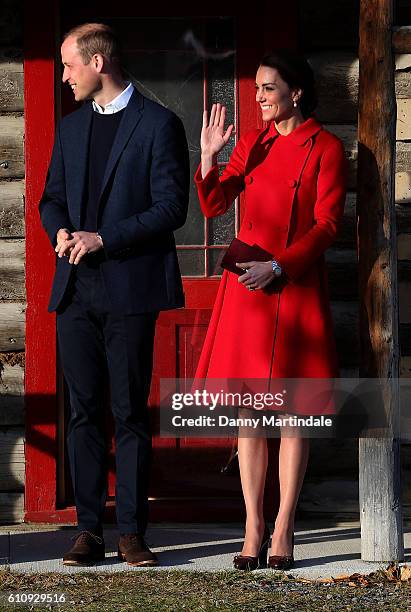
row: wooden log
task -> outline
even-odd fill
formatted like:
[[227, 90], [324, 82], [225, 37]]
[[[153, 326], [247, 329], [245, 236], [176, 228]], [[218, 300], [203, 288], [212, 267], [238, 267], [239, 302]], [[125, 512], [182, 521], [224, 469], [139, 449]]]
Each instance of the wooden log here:
[[[356, 53], [349, 51], [328, 50], [315, 53], [310, 53], [308, 57], [309, 62], [313, 69], [316, 80], [316, 88], [319, 101], [319, 106], [316, 113], [322, 121], [334, 123], [357, 122], [359, 66], [358, 57]], [[411, 71], [407, 71], [411, 66], [411, 54], [396, 56], [395, 90], [397, 98], [411, 98]]]
[[387, 438], [359, 438], [359, 476], [361, 531], [361, 556], [363, 560], [384, 562], [403, 559], [404, 552], [402, 526], [400, 467], [400, 444], [397, 433], [399, 420], [399, 362], [396, 225], [394, 189], [396, 107], [392, 45], [393, 0], [360, 0], [359, 84], [358, 163], [358, 194], [357, 198], [360, 310], [360, 376], [382, 379], [384, 408], [390, 433]]
[[349, 301], [358, 300], [358, 272], [357, 255], [355, 251], [351, 249], [339, 249], [335, 246], [327, 250], [325, 257], [327, 265], [330, 297], [333, 300], [344, 300]]
[[352, 368], [358, 366], [359, 362], [359, 346], [358, 323], [358, 303], [353, 301], [345, 302], [341, 301], [331, 302], [331, 307], [334, 325], [334, 331], [340, 368]]
[[0, 523], [21, 523], [24, 519], [24, 492], [2, 492], [0, 495]]
[[0, 426], [24, 425], [24, 368], [20, 365], [0, 364]]
[[398, 253], [398, 261], [405, 260], [411, 260], [411, 234], [399, 234], [397, 239]]
[[398, 172], [410, 172], [411, 164], [411, 142], [407, 142], [397, 141], [396, 146], [396, 163], [395, 170], [398, 174]]
[[405, 378], [411, 378], [411, 356], [402, 356], [400, 362], [400, 377]]
[[345, 125], [329, 124], [324, 127], [337, 136], [342, 140], [347, 158], [349, 162], [348, 183], [348, 190], [355, 190], [357, 186], [357, 168], [358, 150], [357, 125]]
[[24, 121], [23, 117], [4, 116], [0, 116], [0, 178], [24, 178], [24, 152], [23, 148], [24, 142]]
[[348, 247], [355, 248], [356, 240], [356, 193], [352, 192], [348, 192], [347, 194], [344, 212], [344, 216], [341, 223], [336, 241], [334, 245], [337, 248]]
[[0, 301], [24, 301], [25, 297], [25, 239], [16, 240], [12, 239], [2, 239], [0, 242]]
[[411, 139], [411, 99], [397, 99], [397, 113], [396, 136], [396, 140], [404, 140]]
[[403, 55], [397, 56], [396, 64], [395, 83], [396, 99], [407, 99], [411, 98], [411, 71], [409, 70], [411, 67], [411, 54], [407, 55]]
[[354, 53], [337, 51], [328, 52], [310, 54], [308, 58], [315, 75], [318, 100], [318, 106], [316, 110], [316, 115], [320, 121], [327, 123], [357, 123], [358, 85], [358, 59]]
[[[316, 114], [319, 120], [326, 123], [357, 123], [358, 107], [358, 89], [359, 69], [358, 58], [355, 53], [344, 51], [328, 51], [311, 53], [308, 58], [315, 74], [318, 99], [318, 106], [316, 110]], [[411, 55], [407, 56], [397, 56], [397, 70], [395, 76], [396, 98], [411, 98], [411, 72], [403, 69], [411, 67]]]
[[396, 203], [405, 205], [411, 203], [411, 172], [397, 172], [395, 176], [395, 193]]
[[395, 53], [399, 54], [404, 53], [406, 54], [411, 53], [411, 26], [403, 26], [399, 27], [394, 27], [392, 30], [392, 45]]
[[[408, 70], [411, 66], [411, 53], [407, 54], [399, 54], [395, 56], [395, 65], [396, 71]], [[411, 97], [407, 95], [403, 96], [399, 96], [397, 90], [396, 91], [396, 96], [399, 97]], [[396, 72], [396, 77], [400, 73]], [[408, 72], [404, 74], [410, 75], [410, 73]]]
[[24, 86], [23, 63], [21, 50], [11, 49], [0, 49], [0, 111], [5, 112], [22, 112], [24, 109]]
[[[324, 127], [339, 137], [343, 142], [347, 158], [349, 162], [348, 190], [355, 191], [357, 187], [357, 169], [358, 149], [357, 126], [353, 125], [343, 125], [329, 124]], [[411, 164], [411, 142], [396, 141], [396, 164], [395, 168], [396, 172], [410, 172]]]
[[0, 352], [24, 350], [25, 345], [25, 313], [26, 305], [23, 303], [15, 303], [5, 302], [0, 304]]
[[0, 181], [0, 238], [13, 238], [24, 237], [25, 233], [24, 214], [24, 203], [25, 183], [22, 179], [15, 181]]
[[10, 429], [0, 430], [0, 491], [20, 491], [24, 489], [25, 475], [24, 431], [24, 428], [8, 428]]

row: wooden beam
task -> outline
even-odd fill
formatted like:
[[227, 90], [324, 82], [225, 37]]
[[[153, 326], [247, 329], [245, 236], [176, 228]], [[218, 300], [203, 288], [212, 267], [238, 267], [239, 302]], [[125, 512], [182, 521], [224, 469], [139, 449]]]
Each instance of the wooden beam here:
[[23, 60], [21, 50], [6, 48], [0, 49], [0, 112], [22, 112], [24, 108], [23, 94], [24, 90], [23, 65]]
[[359, 439], [359, 485], [361, 528], [361, 555], [363, 560], [384, 562], [404, 559], [400, 474], [400, 444], [397, 431], [399, 404], [398, 378], [399, 372], [398, 307], [397, 288], [397, 254], [394, 188], [396, 109], [392, 41], [393, 0], [360, 0], [359, 87], [358, 196], [357, 200], [360, 316], [360, 377], [380, 379], [385, 412], [387, 417], [388, 433], [386, 438], [367, 437]]
[[7, 352], [24, 350], [25, 344], [25, 315], [26, 305], [23, 303], [0, 302], [0, 352]]
[[25, 239], [0, 239], [0, 297], [2, 301], [22, 302], [25, 301]]
[[392, 43], [394, 52], [399, 54], [402, 53], [406, 54], [411, 52], [411, 26], [404, 26], [400, 27], [394, 27], [392, 31]]
[[8, 181], [0, 181], [0, 238], [13, 238], [24, 237], [25, 233], [24, 218], [24, 198], [25, 184], [24, 180]]
[[24, 121], [23, 117], [4, 116], [0, 116], [0, 178], [24, 178], [25, 173], [24, 158]]

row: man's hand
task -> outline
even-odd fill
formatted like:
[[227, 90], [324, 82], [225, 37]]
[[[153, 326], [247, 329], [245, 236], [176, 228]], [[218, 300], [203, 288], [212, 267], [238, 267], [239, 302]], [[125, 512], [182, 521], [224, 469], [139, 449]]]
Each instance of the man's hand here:
[[80, 231], [71, 233], [72, 238], [65, 243], [70, 253], [69, 263], [72, 264], [77, 265], [85, 254], [95, 252], [103, 248], [103, 243], [101, 238], [95, 232]]
[[56, 237], [57, 243], [55, 250], [59, 257], [66, 255], [69, 250], [68, 241], [72, 239], [72, 235], [67, 228], [61, 228], [57, 233]]

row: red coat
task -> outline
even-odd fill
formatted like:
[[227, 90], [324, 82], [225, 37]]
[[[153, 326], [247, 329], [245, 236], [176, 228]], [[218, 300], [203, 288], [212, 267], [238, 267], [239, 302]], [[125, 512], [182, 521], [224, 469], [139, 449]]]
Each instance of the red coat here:
[[338, 366], [323, 253], [334, 241], [343, 212], [345, 199], [347, 163], [341, 141], [323, 128], [314, 118], [309, 118], [286, 137], [279, 135], [273, 122], [268, 129], [251, 131], [240, 139], [221, 178], [214, 166], [203, 180], [200, 167], [195, 176], [201, 207], [206, 217], [223, 215], [241, 191], [245, 192], [245, 211], [238, 238], [249, 244], [257, 244], [273, 254], [290, 280], [280, 292], [269, 294], [261, 290], [250, 292], [238, 282], [237, 276], [226, 270], [223, 274], [195, 378], [330, 378], [338, 376]]

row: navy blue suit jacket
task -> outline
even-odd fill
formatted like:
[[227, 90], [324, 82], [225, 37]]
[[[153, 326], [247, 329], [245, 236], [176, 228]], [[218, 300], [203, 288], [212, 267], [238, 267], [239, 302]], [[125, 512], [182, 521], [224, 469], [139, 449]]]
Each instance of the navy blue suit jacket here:
[[[182, 123], [174, 113], [143, 96], [135, 89], [125, 110], [107, 163], [100, 196], [103, 207], [98, 230], [103, 239], [105, 258], [101, 265], [101, 272], [112, 306], [112, 311], [119, 314], [133, 314], [184, 307], [184, 298], [173, 232], [186, 221], [189, 193], [189, 165], [187, 141]], [[57, 128], [54, 146], [44, 191], [39, 206], [42, 223], [53, 245], [56, 246], [56, 234], [61, 227], [75, 232], [82, 229], [86, 194], [89, 140], [93, 110], [91, 102], [87, 102], [79, 109], [62, 119]], [[67, 288], [73, 267], [67, 257], [58, 258], [48, 311], [55, 311], [61, 303]]]

